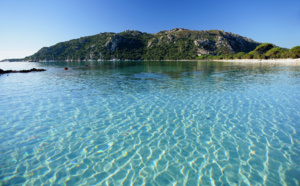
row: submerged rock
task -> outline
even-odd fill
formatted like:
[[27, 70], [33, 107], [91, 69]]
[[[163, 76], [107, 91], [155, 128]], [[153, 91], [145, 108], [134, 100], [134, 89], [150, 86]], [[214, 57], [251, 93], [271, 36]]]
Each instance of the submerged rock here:
[[33, 68], [29, 70], [19, 70], [21, 71], [13, 70], [6, 70], [0, 69], [0, 74], [11, 73], [25, 73], [32, 72], [36, 72], [47, 71], [44, 69], [39, 69]]

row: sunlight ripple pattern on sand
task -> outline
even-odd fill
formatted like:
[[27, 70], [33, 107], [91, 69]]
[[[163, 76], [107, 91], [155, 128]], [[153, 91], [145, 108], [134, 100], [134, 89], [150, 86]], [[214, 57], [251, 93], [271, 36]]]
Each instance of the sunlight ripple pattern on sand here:
[[272, 67], [263, 70], [250, 66], [241, 67], [217, 66], [208, 67], [204, 64], [184, 62], [179, 66], [166, 67], [165, 63], [142, 63], [137, 66], [137, 62], [121, 68], [112, 68], [110, 63], [90, 65], [89, 69], [84, 68], [84, 64], [73, 64], [69, 72], [64, 72], [56, 65], [37, 64], [38, 67], [46, 65], [50, 70], [42, 74], [17, 74], [0, 77], [1, 84], [0, 137], [0, 185], [157, 185], [300, 185], [300, 68]]

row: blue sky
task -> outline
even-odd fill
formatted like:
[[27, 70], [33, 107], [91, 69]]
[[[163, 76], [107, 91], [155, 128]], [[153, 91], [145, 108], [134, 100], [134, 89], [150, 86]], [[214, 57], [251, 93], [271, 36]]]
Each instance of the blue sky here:
[[0, 0], [0, 59], [25, 57], [34, 53], [44, 46], [50, 46], [62, 41], [65, 41], [102, 32], [121, 32], [128, 29], [139, 30], [143, 32], [153, 33], [180, 27], [195, 30], [206, 30], [217, 29], [235, 33], [252, 39], [259, 42], [268, 42], [273, 43], [281, 47], [289, 48], [300, 45], [300, 0], [232, 0], [228, 1], [222, 0], [217, 0], [211, 1], [205, 0], [153, 0], [149, 1], [141, 0]]

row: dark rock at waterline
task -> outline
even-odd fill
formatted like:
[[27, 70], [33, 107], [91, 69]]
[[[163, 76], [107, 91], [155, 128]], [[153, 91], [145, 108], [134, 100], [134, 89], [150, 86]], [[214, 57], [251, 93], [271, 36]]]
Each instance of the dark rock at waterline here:
[[0, 74], [13, 73], [25, 73], [32, 72], [36, 72], [47, 71], [44, 69], [39, 69], [33, 68], [29, 70], [19, 70], [21, 71], [13, 70], [6, 70], [0, 69]]

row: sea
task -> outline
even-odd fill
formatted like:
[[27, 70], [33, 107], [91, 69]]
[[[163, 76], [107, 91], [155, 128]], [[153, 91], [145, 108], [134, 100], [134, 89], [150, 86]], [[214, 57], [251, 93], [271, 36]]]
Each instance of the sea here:
[[35, 68], [44, 68], [45, 72], [13, 73], [0, 75], [0, 185], [77, 185], [144, 185], [149, 186], [186, 185], [190, 186], [199, 185], [284, 185], [300, 185], [300, 67], [258, 63], [234, 63], [203, 61], [102, 61], [100, 62], [1, 62], [0, 68], [4, 70], [19, 70]]

